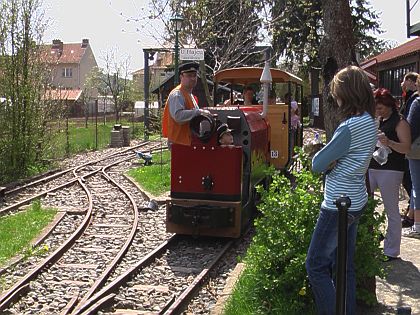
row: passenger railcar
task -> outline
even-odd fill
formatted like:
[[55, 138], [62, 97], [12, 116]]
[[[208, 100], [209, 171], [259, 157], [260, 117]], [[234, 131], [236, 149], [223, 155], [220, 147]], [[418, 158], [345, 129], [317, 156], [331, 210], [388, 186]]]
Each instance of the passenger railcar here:
[[[166, 226], [168, 232], [198, 236], [239, 237], [251, 220], [256, 207], [256, 185], [267, 183], [266, 169], [271, 165], [278, 169], [286, 169], [291, 162], [293, 150], [290, 143], [301, 144], [301, 135], [293, 142], [290, 121], [290, 104], [282, 103], [267, 104], [264, 112], [263, 105], [243, 106], [219, 106], [207, 108], [212, 114], [196, 117], [191, 123], [193, 137], [191, 146], [173, 144], [171, 150], [171, 188], [170, 197], [167, 201]], [[215, 74], [215, 90], [218, 84], [228, 84], [232, 87], [231, 100], [233, 104], [233, 90], [236, 86], [259, 82], [263, 68], [250, 67], [221, 70]], [[273, 84], [286, 84], [286, 90], [291, 94], [293, 89], [296, 99], [302, 99], [302, 80], [292, 74], [276, 69], [270, 69]], [[234, 143], [230, 145], [219, 145], [217, 129], [222, 124], [227, 124], [233, 135]], [[209, 130], [204, 133], [199, 128], [205, 120]]]

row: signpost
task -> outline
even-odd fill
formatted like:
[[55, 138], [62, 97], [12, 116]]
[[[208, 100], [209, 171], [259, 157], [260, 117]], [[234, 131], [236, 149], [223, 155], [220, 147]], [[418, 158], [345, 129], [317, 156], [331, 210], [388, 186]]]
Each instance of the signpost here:
[[412, 36], [419, 36], [420, 34], [420, 23], [418, 23], [411, 25], [410, 14], [410, 13], [418, 1], [415, 1], [415, 2], [411, 8], [410, 4], [410, 0], [406, 0], [406, 12], [407, 32], [407, 38], [409, 38]]
[[180, 59], [182, 60], [197, 61], [204, 60], [204, 49], [196, 49], [182, 48], [184, 49], [180, 49]]

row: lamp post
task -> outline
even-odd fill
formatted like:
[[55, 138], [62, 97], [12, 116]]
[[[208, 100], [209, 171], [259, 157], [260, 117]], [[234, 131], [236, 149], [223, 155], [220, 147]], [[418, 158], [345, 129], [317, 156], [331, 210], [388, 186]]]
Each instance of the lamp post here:
[[183, 19], [182, 17], [176, 15], [170, 19], [173, 24], [175, 32], [175, 60], [174, 64], [175, 68], [174, 85], [177, 86], [179, 82], [179, 72], [178, 68], [179, 60], [179, 39], [178, 35], [180, 30], [181, 30]]

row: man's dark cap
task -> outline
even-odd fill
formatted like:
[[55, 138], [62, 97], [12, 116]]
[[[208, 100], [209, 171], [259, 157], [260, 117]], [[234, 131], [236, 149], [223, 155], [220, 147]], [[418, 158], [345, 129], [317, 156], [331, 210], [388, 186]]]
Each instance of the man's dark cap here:
[[227, 132], [232, 132], [233, 130], [234, 129], [229, 129], [228, 125], [225, 123], [221, 124], [217, 129], [217, 135], [219, 139], [223, 134], [225, 134]]
[[191, 72], [198, 72], [199, 66], [197, 63], [192, 62], [190, 63], [185, 63], [179, 66], [179, 74], [181, 74]]

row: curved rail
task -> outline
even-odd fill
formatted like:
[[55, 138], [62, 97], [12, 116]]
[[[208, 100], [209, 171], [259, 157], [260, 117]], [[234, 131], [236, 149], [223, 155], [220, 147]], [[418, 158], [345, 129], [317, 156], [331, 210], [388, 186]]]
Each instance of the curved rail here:
[[128, 250], [134, 239], [139, 219], [139, 215], [138, 208], [135, 201], [130, 193], [108, 175], [105, 171], [108, 168], [116, 164], [121, 163], [121, 160], [111, 164], [103, 167], [101, 171], [102, 175], [120, 189], [129, 199], [133, 207], [134, 219], [132, 224], [132, 228], [125, 243], [118, 253], [112, 261], [107, 267], [102, 274], [83, 297], [75, 308], [75, 312], [97, 291], [99, 287], [103, 286], [106, 281], [109, 277], [111, 273], [119, 262], [121, 261]]
[[153, 261], [157, 257], [163, 253], [172, 243], [176, 241], [177, 237], [176, 235], [172, 235], [171, 237], [163, 242], [141, 260], [110, 283], [99, 291], [82, 305], [81, 305], [79, 309], [73, 313], [74, 315], [79, 314], [91, 314], [95, 310], [101, 307], [102, 303], [100, 303], [101, 300], [108, 301], [105, 298], [111, 294], [120, 286], [131, 278], [133, 274], [137, 273]]
[[205, 278], [213, 269], [217, 263], [224, 255], [236, 240], [230, 240], [223, 248], [215, 258], [211, 261], [207, 267], [203, 269], [200, 273], [194, 280], [174, 302], [166, 309], [162, 310], [159, 314], [170, 315], [176, 314], [180, 314], [181, 311], [190, 300], [196, 291], [201, 285]]
[[75, 168], [87, 166], [87, 165], [99, 162], [110, 157], [119, 155], [126, 152], [146, 145], [150, 143], [150, 141], [146, 141], [139, 144], [135, 146], [116, 152], [108, 154], [98, 159], [84, 163], [82, 165], [74, 167], [64, 170], [60, 171], [49, 176], [45, 177], [39, 179], [15, 188], [8, 190], [5, 191], [5, 195], [10, 195], [8, 194], [16, 193], [22, 190], [36, 185], [56, 178], [62, 175], [70, 172], [74, 170]]
[[[0, 297], [0, 312], [4, 310], [7, 306], [18, 298], [29, 286], [29, 282], [36, 278], [41, 272], [41, 270], [56, 262], [76, 241], [86, 229], [91, 221], [93, 212], [93, 200], [91, 192], [84, 183], [85, 178], [89, 177], [99, 172], [100, 168], [70, 181], [64, 184], [31, 198], [25, 200], [26, 202], [43, 195], [49, 192], [69, 185], [77, 181], [85, 191], [88, 197], [89, 203], [89, 208], [84, 219], [81, 224], [73, 234], [58, 248], [48, 257], [34, 268], [1, 296]], [[116, 182], [106, 173], [106, 169], [112, 166], [133, 158], [132, 155], [114, 162], [105, 166], [101, 169], [102, 173], [101, 175], [118, 187], [129, 199], [133, 206], [134, 216], [133, 225], [127, 240], [117, 255], [108, 266], [101, 276], [93, 285], [80, 301], [77, 299], [72, 300], [66, 307], [65, 314], [74, 308], [76, 311], [82, 307], [92, 296], [96, 292], [101, 285], [102, 287], [114, 268], [122, 259], [134, 239], [138, 223], [138, 209], [134, 200], [130, 193], [126, 191], [123, 187]], [[154, 146], [147, 151], [151, 151], [157, 146]], [[78, 304], [74, 307], [74, 304], [78, 302]]]
[[[121, 285], [127, 281], [149, 264], [166, 250], [171, 244], [177, 240], [177, 235], [174, 235], [170, 238], [162, 243], [138, 263], [105, 287], [101, 290], [84, 304], [80, 308], [77, 312], [71, 313], [74, 315], [87, 315], [94, 314], [115, 297], [115, 293]], [[212, 271], [216, 265], [229, 249], [236, 240], [230, 240], [221, 250], [215, 258], [197, 275], [192, 283], [176, 298], [171, 299], [163, 309], [158, 314], [164, 315], [179, 314], [192, 297], [208, 275]]]
[[[49, 193], [53, 192], [71, 185], [75, 183], [78, 179], [76, 174], [74, 179], [70, 180], [67, 182], [32, 196], [9, 206], [0, 209], [0, 216], [2, 216], [21, 206], [25, 205], [36, 199], [44, 196]], [[120, 152], [108, 155], [100, 159], [88, 162], [65, 171], [59, 173], [57, 177], [66, 173], [73, 171], [73, 173], [79, 169], [88, 165], [100, 162], [111, 157], [119, 155], [126, 152], [134, 150], [136, 148], [144, 146], [151, 142], [146, 142], [134, 147], [130, 147], [130, 148]], [[93, 172], [83, 176], [84, 177], [88, 177], [100, 170], [95, 170]], [[38, 183], [43, 181], [41, 179], [35, 182]], [[25, 189], [33, 185], [28, 184]], [[127, 160], [133, 158], [131, 155]], [[159, 145], [157, 145], [151, 147], [154, 148]]]
[[[86, 187], [81, 178], [77, 179], [79, 183], [85, 191], [88, 196], [89, 204], [89, 208], [87, 213], [82, 223], [72, 235], [52, 254], [39, 264], [31, 271], [21, 279], [11, 288], [4, 293], [0, 298], [0, 312], [4, 310], [19, 294], [22, 287], [23, 287], [39, 275], [42, 269], [47, 266], [56, 262], [62, 255], [65, 252], [71, 247], [85, 230], [88, 226], [92, 216], [93, 208], [93, 199], [91, 194], [88, 188]], [[96, 173], [97, 171], [93, 171]]]

